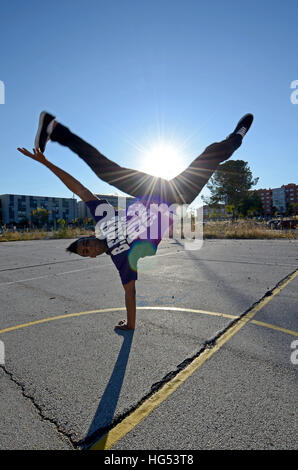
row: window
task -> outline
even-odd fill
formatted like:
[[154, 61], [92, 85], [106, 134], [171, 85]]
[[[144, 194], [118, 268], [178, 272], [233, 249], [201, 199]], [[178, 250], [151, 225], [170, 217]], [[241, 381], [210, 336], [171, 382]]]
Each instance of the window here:
[[32, 209], [36, 209], [37, 207], [37, 202], [35, 198], [34, 200], [34, 198], [30, 196], [30, 208]]
[[9, 208], [9, 217], [10, 221], [14, 221], [14, 216], [15, 218], [14, 213], [14, 209], [10, 207]]
[[25, 210], [26, 212], [26, 209], [25, 196], [20, 197], [22, 198], [18, 198], [17, 202], [18, 204], [18, 211], [24, 212]]

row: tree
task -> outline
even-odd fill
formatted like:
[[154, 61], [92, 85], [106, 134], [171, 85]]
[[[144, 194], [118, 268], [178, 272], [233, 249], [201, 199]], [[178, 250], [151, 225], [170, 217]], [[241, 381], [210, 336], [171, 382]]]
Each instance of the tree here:
[[32, 222], [39, 228], [48, 223], [48, 220], [50, 213], [48, 210], [43, 208], [38, 207], [32, 211], [31, 214]]
[[241, 200], [238, 209], [239, 213], [244, 217], [258, 215], [260, 215], [264, 213], [262, 201], [260, 195], [255, 191], [249, 191], [248, 195]]
[[29, 219], [28, 221], [27, 217], [24, 216], [20, 219], [19, 220], [17, 224], [17, 227], [21, 228], [24, 227], [28, 227], [29, 223]]
[[259, 178], [254, 178], [247, 162], [240, 160], [231, 160], [225, 162], [219, 166], [209, 181], [206, 187], [210, 190], [211, 196], [208, 198], [203, 198], [204, 202], [210, 205], [221, 203], [224, 203], [230, 206], [233, 206], [233, 217], [239, 214], [242, 201], [248, 198], [250, 189], [257, 184]]
[[273, 204], [272, 208], [272, 212], [274, 216], [277, 216], [278, 214], [278, 210]]
[[228, 215], [232, 215], [234, 214], [235, 206], [232, 204], [228, 205], [225, 206], [226, 214]]

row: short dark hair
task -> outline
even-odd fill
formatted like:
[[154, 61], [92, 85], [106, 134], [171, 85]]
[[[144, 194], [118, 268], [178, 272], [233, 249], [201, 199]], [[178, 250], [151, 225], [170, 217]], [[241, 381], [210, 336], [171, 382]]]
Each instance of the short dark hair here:
[[[78, 254], [77, 250], [80, 242], [83, 240], [88, 239], [93, 239], [96, 237], [94, 236], [89, 236], [87, 237], [82, 237], [76, 240], [69, 245], [66, 249], [67, 252], [72, 253]], [[100, 243], [105, 249], [102, 251], [104, 252], [106, 251], [107, 247], [106, 241], [104, 240], [97, 239]]]
[[80, 240], [82, 240], [82, 238], [81, 238], [77, 240], [76, 240], [69, 245], [66, 249], [67, 253], [68, 252], [77, 254], [77, 250], [78, 246]]

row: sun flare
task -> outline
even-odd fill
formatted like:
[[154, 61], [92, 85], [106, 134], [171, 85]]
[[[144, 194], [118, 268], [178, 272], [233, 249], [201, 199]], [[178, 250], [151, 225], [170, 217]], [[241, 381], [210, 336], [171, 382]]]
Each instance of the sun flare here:
[[185, 165], [181, 153], [178, 148], [174, 145], [170, 143], [164, 142], [159, 142], [148, 149], [145, 153], [144, 158], [142, 164], [142, 170], [152, 175], [161, 177], [166, 179], [170, 179], [178, 175], [182, 170], [183, 172]]

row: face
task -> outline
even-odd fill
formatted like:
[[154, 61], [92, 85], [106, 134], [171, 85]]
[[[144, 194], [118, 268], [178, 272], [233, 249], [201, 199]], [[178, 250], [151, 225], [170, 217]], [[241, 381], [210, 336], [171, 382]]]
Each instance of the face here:
[[98, 248], [98, 242], [97, 238], [91, 239], [86, 238], [86, 239], [81, 240], [78, 245], [77, 252], [80, 256], [95, 258], [99, 253], [100, 255]]

